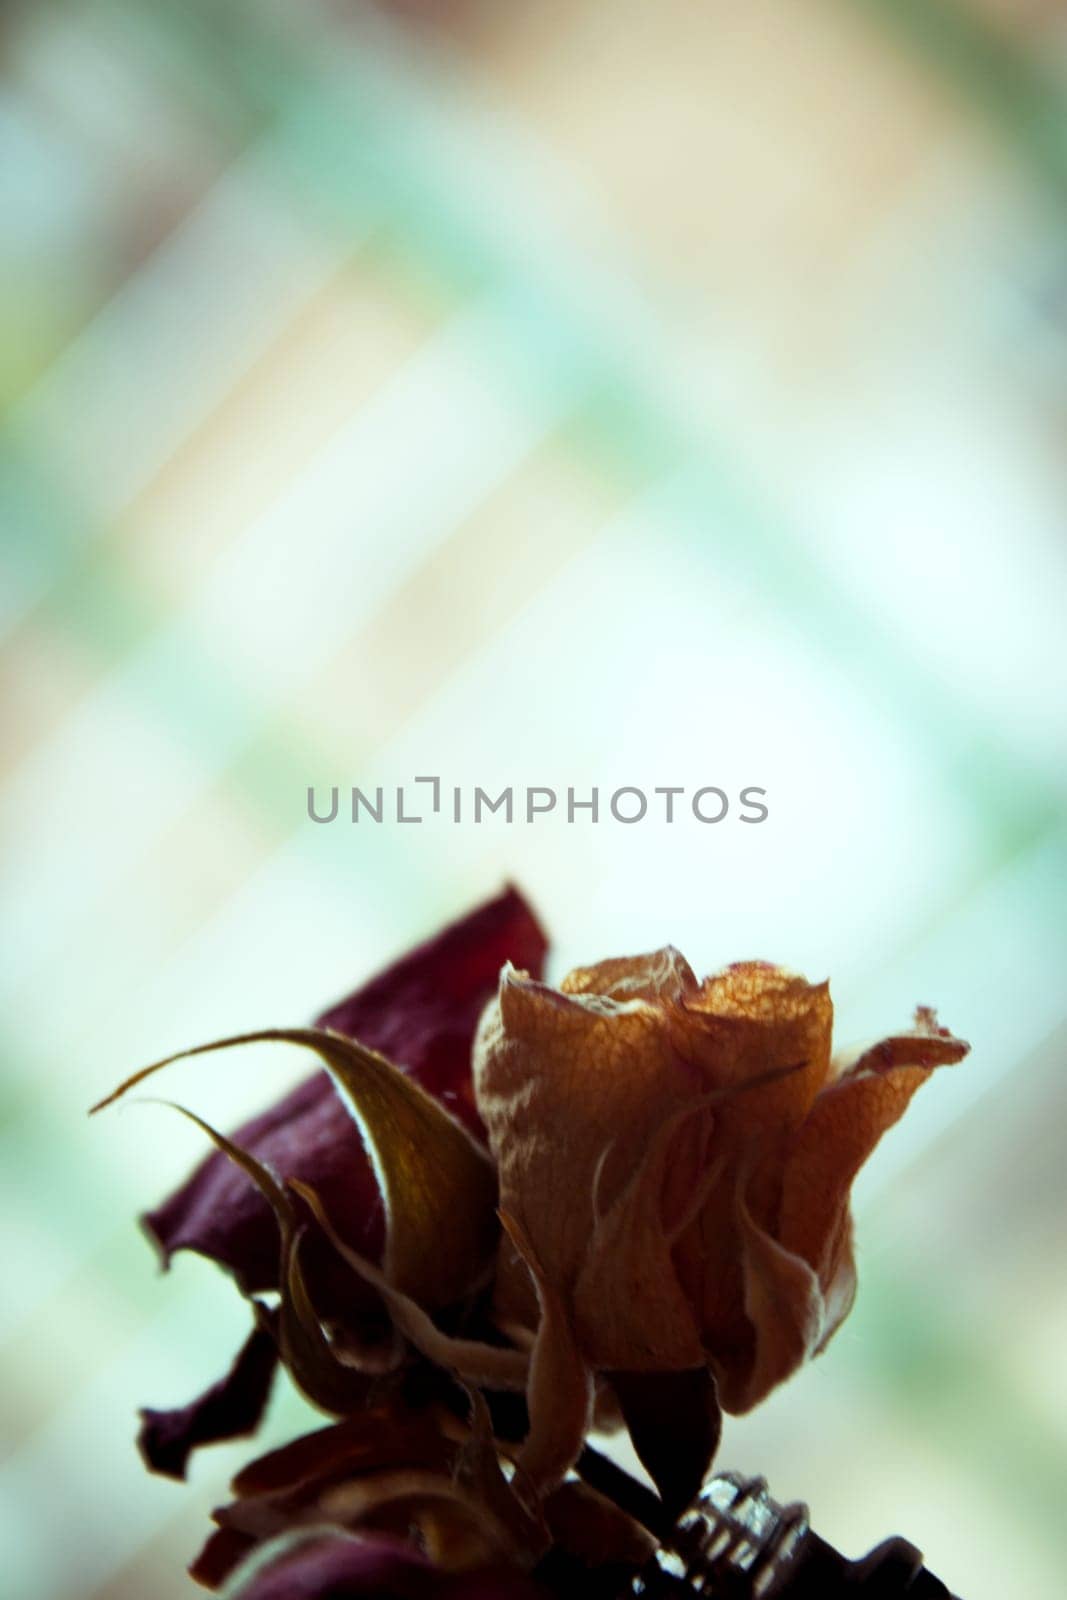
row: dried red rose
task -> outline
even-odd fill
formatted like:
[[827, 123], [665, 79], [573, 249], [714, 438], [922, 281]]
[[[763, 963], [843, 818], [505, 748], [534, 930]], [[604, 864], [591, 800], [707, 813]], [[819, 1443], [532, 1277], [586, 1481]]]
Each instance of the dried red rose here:
[[[509, 888], [417, 948], [319, 1017], [316, 1028], [349, 1038], [386, 1057], [426, 1090], [474, 1135], [483, 1135], [470, 1079], [471, 1044], [479, 1015], [495, 989], [501, 966], [509, 959], [539, 973], [547, 944], [534, 914], [518, 892]], [[383, 1199], [359, 1124], [328, 1072], [321, 1070], [234, 1133], [232, 1143], [269, 1173], [309, 1183], [322, 1201], [341, 1237], [374, 1262], [382, 1259], [387, 1225]], [[208, 1156], [168, 1200], [143, 1219], [166, 1267], [177, 1251], [194, 1250], [229, 1270], [244, 1294], [282, 1287], [278, 1219], [248, 1170], [219, 1149]], [[178, 1411], [146, 1411], [140, 1441], [148, 1466], [181, 1477], [191, 1448], [252, 1430], [268, 1397], [272, 1361], [265, 1334], [254, 1335], [230, 1375]], [[299, 1269], [316, 1314], [354, 1349], [365, 1352], [391, 1336], [391, 1324], [377, 1293], [341, 1260], [297, 1195], [291, 1197], [295, 1227], [301, 1232]], [[328, 1393], [320, 1376], [316, 1399], [328, 1409], [348, 1410], [343, 1392]], [[355, 1405], [363, 1392], [355, 1373], [347, 1388]]]

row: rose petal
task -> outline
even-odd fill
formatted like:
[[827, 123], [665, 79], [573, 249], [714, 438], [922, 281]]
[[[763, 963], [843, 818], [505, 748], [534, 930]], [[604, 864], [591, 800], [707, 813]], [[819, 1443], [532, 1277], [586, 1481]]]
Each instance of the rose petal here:
[[[702, 1365], [704, 1356], [700, 1330], [673, 1261], [675, 1238], [668, 1226], [666, 1208], [669, 1177], [683, 1171], [689, 1192], [702, 1193], [704, 1173], [698, 1155], [706, 1149], [714, 1118], [705, 1097], [678, 1109], [654, 1128], [629, 1183], [603, 1216], [597, 1219], [573, 1293], [574, 1317], [582, 1349], [596, 1368], [639, 1371], [675, 1371]], [[684, 1213], [675, 1221], [675, 1227], [685, 1227]]]
[[[666, 1372], [696, 1369], [710, 1361], [725, 1409], [746, 1410], [825, 1342], [850, 1306], [854, 1288], [847, 1195], [860, 1164], [930, 1070], [967, 1050], [922, 1009], [913, 1032], [844, 1061], [831, 1059], [832, 1006], [828, 988], [766, 962], [738, 962], [698, 985], [683, 958], [670, 947], [648, 955], [604, 962], [571, 973], [558, 991], [506, 968], [496, 1003], [486, 1008], [475, 1044], [474, 1087], [500, 1174], [501, 1206], [529, 1238], [547, 1283], [568, 1315], [581, 1356], [595, 1371]], [[537, 1307], [515, 1254], [502, 1241], [493, 1303], [499, 1326], [511, 1334], [536, 1326]]]
[[308, 1519], [324, 1521], [320, 1507], [323, 1496], [334, 1486], [360, 1476], [402, 1467], [447, 1471], [451, 1466], [459, 1446], [444, 1431], [434, 1408], [412, 1408], [396, 1393], [354, 1416], [301, 1437], [253, 1461], [235, 1477], [232, 1486], [236, 1499], [213, 1513], [219, 1529], [211, 1535], [189, 1572], [206, 1587], [217, 1587], [257, 1543]]
[[935, 1025], [884, 1039], [852, 1059], [846, 1072], [821, 1092], [804, 1123], [794, 1135], [786, 1157], [782, 1187], [780, 1223], [775, 1232], [784, 1247], [807, 1260], [827, 1287], [836, 1274], [840, 1258], [848, 1250], [847, 1209], [852, 1182], [884, 1133], [902, 1116], [912, 1097], [938, 1065], [956, 1063], [966, 1055], [970, 1046]]
[[[550, 1543], [542, 1519], [526, 1514], [501, 1468], [487, 1406], [480, 1395], [472, 1395], [473, 1414], [469, 1433], [451, 1410], [432, 1404], [414, 1405], [397, 1389], [385, 1400], [355, 1417], [304, 1437], [252, 1463], [233, 1482], [236, 1498], [213, 1515], [222, 1530], [262, 1543], [294, 1530], [329, 1525], [353, 1531], [392, 1534], [412, 1539], [437, 1568], [460, 1572], [501, 1561], [530, 1570]], [[217, 1584], [244, 1555], [248, 1545], [212, 1536], [191, 1570], [199, 1581]]]
[[218, 1589], [256, 1548], [258, 1541], [252, 1537], [229, 1528], [219, 1528], [212, 1533], [188, 1569], [190, 1577], [202, 1587], [213, 1590]]
[[[500, 968], [510, 959], [539, 974], [547, 943], [534, 914], [518, 892], [509, 888], [423, 944], [321, 1016], [320, 1024], [386, 1053], [474, 1131], [481, 1131], [471, 1087], [470, 1052], [479, 1014], [495, 989]], [[385, 1241], [385, 1208], [360, 1132], [326, 1072], [316, 1072], [265, 1112], [245, 1123], [232, 1140], [264, 1168], [313, 1184], [350, 1247], [379, 1261]], [[276, 1218], [257, 1186], [220, 1151], [206, 1157], [176, 1193], [142, 1220], [166, 1267], [176, 1251], [190, 1249], [229, 1269], [245, 1294], [278, 1287], [281, 1256]], [[388, 1342], [391, 1323], [377, 1293], [348, 1268], [308, 1216], [299, 1263], [320, 1317], [337, 1320], [359, 1347]]]
[[568, 994], [599, 994], [618, 1000], [640, 999], [673, 1001], [697, 992], [699, 985], [688, 962], [674, 946], [668, 946], [638, 957], [612, 958], [586, 968], [573, 969], [561, 982], [561, 992]]
[[343, 1600], [372, 1595], [377, 1600], [416, 1600], [433, 1593], [433, 1570], [425, 1560], [401, 1541], [383, 1536], [366, 1537], [333, 1530], [317, 1530], [284, 1536], [254, 1553], [237, 1572], [225, 1593], [235, 1600]]
[[137, 1444], [149, 1469], [178, 1479], [184, 1478], [189, 1453], [199, 1445], [235, 1438], [254, 1431], [265, 1409], [277, 1364], [277, 1351], [274, 1339], [265, 1328], [255, 1327], [227, 1374], [187, 1406], [167, 1411], [144, 1408]]
[[[502, 976], [497, 1002], [486, 1010], [475, 1045], [475, 1090], [498, 1165], [502, 1208], [514, 1217], [530, 1238], [549, 1279], [559, 1286], [575, 1283], [599, 1217], [607, 1214], [640, 1166], [651, 1128], [690, 1103], [703, 1090], [702, 1072], [666, 1046], [661, 1010], [645, 999], [618, 1000], [591, 993], [563, 994], [508, 968]], [[538, 1313], [528, 1274], [508, 1245], [502, 1246], [498, 1272], [497, 1305], [502, 1320], [534, 1327]]]
[[359, 1040], [401, 1066], [474, 1132], [481, 1133], [471, 1079], [471, 1046], [482, 1009], [495, 991], [501, 969], [507, 962], [540, 977], [548, 942], [533, 912], [518, 891], [511, 888], [450, 926], [320, 1016], [317, 1024]]
[[704, 1020], [706, 1045], [702, 1051], [700, 1033], [691, 1028], [687, 1033], [718, 1084], [747, 1080], [777, 1069], [794, 1068], [763, 1089], [755, 1089], [736, 1104], [748, 1138], [800, 1122], [827, 1077], [830, 1065], [833, 1012], [828, 983], [813, 984], [786, 969], [767, 962], [738, 962], [705, 979], [695, 1000], [686, 1000], [686, 1011]]
[[[287, 1043], [316, 1053], [325, 1064], [337, 1093], [361, 1131], [387, 1210], [387, 1233], [382, 1269], [390, 1283], [436, 1307], [456, 1303], [483, 1277], [496, 1236], [493, 1214], [496, 1192], [495, 1173], [487, 1150], [427, 1090], [381, 1055], [358, 1042], [321, 1028], [270, 1029], [216, 1040], [163, 1059], [136, 1072], [95, 1109], [103, 1109], [158, 1071], [188, 1058], [264, 1042]], [[251, 1179], [280, 1222], [289, 1208], [269, 1167], [187, 1111], [233, 1163]], [[303, 1197], [314, 1192], [290, 1176], [289, 1189]], [[441, 1235], [440, 1215], [447, 1215], [451, 1226]]]
[[[314, 1175], [316, 1183], [330, 1196], [339, 1222], [352, 1244], [377, 1259], [384, 1245], [384, 1207], [358, 1128], [336, 1094], [326, 1073], [315, 1073], [270, 1109], [237, 1129], [232, 1141], [283, 1176]], [[252, 1184], [222, 1154], [205, 1157], [184, 1185], [142, 1222], [159, 1249], [165, 1267], [176, 1252], [191, 1249], [230, 1271], [245, 1294], [277, 1287], [279, 1264], [278, 1235], [271, 1213]], [[323, 1314], [374, 1312], [377, 1298], [366, 1292], [360, 1305], [358, 1287], [350, 1300], [351, 1275], [338, 1269], [333, 1252], [313, 1238], [306, 1265], [315, 1282], [317, 1302]], [[379, 1315], [383, 1337], [387, 1319]]]
[[[528, 905], [511, 888], [422, 945], [321, 1016], [319, 1024], [358, 1039], [400, 1065], [470, 1127], [478, 1127], [470, 1083], [470, 1049], [479, 1013], [494, 990], [501, 965], [512, 958], [539, 972], [545, 951], [545, 939]], [[359, 1131], [326, 1074], [320, 1071], [238, 1130], [233, 1140], [284, 1178], [298, 1177], [314, 1186], [349, 1245], [373, 1259], [379, 1259], [384, 1242], [384, 1213]], [[143, 1220], [167, 1264], [175, 1252], [186, 1248], [204, 1255], [231, 1271], [245, 1293], [278, 1286], [278, 1240], [272, 1216], [253, 1185], [220, 1154], [209, 1155], [179, 1190]], [[323, 1315], [373, 1314], [379, 1303], [372, 1291], [359, 1287], [320, 1236], [309, 1238], [304, 1265]]]
[[301, 1436], [249, 1463], [233, 1480], [232, 1489], [240, 1498], [300, 1494], [307, 1500], [323, 1485], [379, 1466], [416, 1465], [427, 1467], [448, 1466], [457, 1445], [442, 1428], [441, 1419], [433, 1407], [409, 1407], [400, 1395], [393, 1394], [356, 1415]]
[[591, 1423], [594, 1393], [593, 1374], [578, 1345], [558, 1286], [545, 1270], [522, 1226], [502, 1209], [501, 1222], [535, 1284], [539, 1307], [537, 1333], [531, 1354], [527, 1394], [530, 1428], [516, 1457], [515, 1489], [532, 1507], [549, 1490], [557, 1486], [578, 1457]]
[[824, 1329], [825, 1309], [818, 1279], [807, 1262], [783, 1247], [754, 1222], [743, 1200], [738, 1202], [739, 1235], [743, 1257], [744, 1310], [753, 1333], [752, 1352], [749, 1362], [722, 1364], [712, 1358], [712, 1367], [716, 1368], [723, 1408], [734, 1414], [743, 1414], [754, 1406], [816, 1351]]
[[334, 1529], [316, 1529], [284, 1536], [250, 1556], [225, 1591], [230, 1600], [385, 1600], [545, 1600], [545, 1590], [512, 1569], [487, 1569], [450, 1575], [440, 1572], [410, 1547], [387, 1535], [357, 1535]]
[[[174, 1104], [173, 1108], [193, 1122], [256, 1186], [273, 1213], [279, 1231], [280, 1295], [271, 1330], [276, 1331], [279, 1356], [297, 1386], [312, 1403], [331, 1413], [344, 1414], [362, 1408], [367, 1402], [368, 1387], [373, 1381], [370, 1375], [341, 1360], [325, 1333], [307, 1289], [299, 1251], [304, 1238], [288, 1191], [281, 1187], [268, 1169], [190, 1110]], [[398, 1340], [393, 1340], [384, 1360], [381, 1348], [369, 1353], [375, 1371], [398, 1366], [404, 1354]], [[147, 1069], [140, 1076], [159, 1070], [161, 1063]]]

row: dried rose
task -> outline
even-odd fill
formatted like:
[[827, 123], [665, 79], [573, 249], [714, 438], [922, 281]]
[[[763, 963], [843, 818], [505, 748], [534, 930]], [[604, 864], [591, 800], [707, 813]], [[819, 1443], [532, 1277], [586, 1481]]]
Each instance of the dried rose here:
[[[303, 1181], [315, 1188], [342, 1239], [373, 1261], [381, 1260], [386, 1244], [386, 1205], [350, 1100], [339, 1093], [337, 1076], [321, 1070], [244, 1126], [205, 1159], [170, 1199], [143, 1219], [146, 1230], [159, 1248], [165, 1266], [179, 1250], [197, 1251], [230, 1271], [245, 1294], [284, 1287], [278, 1208], [289, 1215], [300, 1261], [290, 1261], [316, 1313], [351, 1350], [365, 1351], [392, 1331], [378, 1294], [342, 1262], [297, 1194], [271, 1187], [273, 1179]], [[315, 1049], [339, 1035], [358, 1041], [365, 1057], [379, 1052], [425, 1089], [476, 1137], [484, 1134], [474, 1105], [470, 1073], [471, 1044], [479, 1015], [495, 989], [501, 965], [510, 959], [539, 972], [545, 951], [545, 937], [522, 896], [510, 888], [420, 946], [320, 1017], [315, 1030], [291, 1030], [288, 1037]], [[176, 1411], [146, 1411], [139, 1443], [151, 1468], [181, 1477], [192, 1447], [254, 1429], [265, 1403], [274, 1366], [273, 1340], [261, 1322], [228, 1375], [198, 1399]], [[321, 1349], [294, 1353], [318, 1403], [341, 1414], [364, 1401], [366, 1388], [360, 1374], [328, 1365]], [[441, 1266], [447, 1270], [449, 1252], [433, 1246]]]
[[[720, 1405], [743, 1412], [825, 1343], [847, 1312], [855, 1289], [848, 1193], [859, 1166], [935, 1065], [960, 1059], [968, 1048], [920, 1010], [913, 1031], [831, 1062], [829, 990], [763, 963], [739, 964], [700, 984], [675, 950], [573, 971], [558, 992], [536, 981], [545, 941], [525, 904], [512, 891], [418, 951], [308, 1029], [275, 1030], [200, 1047], [210, 1051], [261, 1039], [283, 1040], [317, 1052], [327, 1069], [230, 1141], [194, 1117], [218, 1150], [149, 1222], [165, 1253], [193, 1247], [229, 1266], [245, 1292], [277, 1288], [277, 1310], [256, 1304], [259, 1328], [225, 1380], [181, 1413], [147, 1413], [143, 1444], [150, 1464], [179, 1473], [191, 1444], [255, 1425], [272, 1371], [268, 1335], [298, 1386], [327, 1413], [364, 1416], [388, 1394], [374, 1375], [417, 1357], [485, 1389], [525, 1388], [530, 1423], [520, 1446], [488, 1440], [515, 1460], [503, 1495], [495, 1466], [473, 1495], [512, 1537], [541, 1520], [584, 1443], [597, 1398], [599, 1416], [616, 1404], [672, 1515], [697, 1489], [717, 1444]], [[456, 1477], [418, 1488], [430, 1520], [457, 1530], [471, 1496]], [[472, 1337], [456, 1306], [486, 1286], [495, 1255], [494, 1331]], [[345, 1490], [349, 1520], [397, 1512], [396, 1484]], [[369, 1309], [377, 1307], [389, 1337], [382, 1360], [367, 1346]], [[482, 1112], [496, 1166], [469, 1130], [482, 1130]], [[168, 1062], [135, 1073], [104, 1105]], [[474, 1026], [503, 960], [499, 991]], [[292, 1503], [282, 1522], [302, 1521], [307, 1508]], [[498, 1245], [497, 1198], [507, 1239]], [[465, 1126], [440, 1107], [447, 1096]]]
[[[656, 1374], [709, 1368], [726, 1410], [744, 1413], [825, 1344], [850, 1309], [855, 1288], [849, 1196], [853, 1180], [872, 1149], [937, 1065], [958, 1061], [969, 1049], [920, 1008], [913, 1029], [843, 1058], [831, 1058], [832, 1007], [828, 990], [770, 964], [741, 962], [700, 983], [678, 951], [670, 949], [573, 971], [557, 991], [509, 967], [482, 1021], [475, 1047], [475, 1090], [498, 1168], [502, 1211], [512, 1226], [499, 1255], [495, 1308], [502, 1328], [536, 1327], [539, 1312], [531, 1278], [561, 1306], [580, 1359], [590, 1371]], [[530, 1399], [534, 1425], [564, 1437], [576, 1426], [545, 1387]]]

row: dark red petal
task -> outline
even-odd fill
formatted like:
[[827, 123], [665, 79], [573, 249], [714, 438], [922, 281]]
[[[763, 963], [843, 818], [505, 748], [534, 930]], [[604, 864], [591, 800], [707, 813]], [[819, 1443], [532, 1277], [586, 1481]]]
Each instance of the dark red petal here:
[[259, 1497], [285, 1497], [289, 1503], [308, 1502], [328, 1483], [364, 1472], [404, 1466], [450, 1471], [458, 1446], [443, 1430], [436, 1409], [409, 1407], [400, 1393], [394, 1392], [380, 1402], [344, 1420], [296, 1438], [249, 1463], [236, 1475], [231, 1487], [239, 1499]]
[[188, 1568], [189, 1574], [202, 1587], [213, 1590], [221, 1587], [238, 1565], [255, 1549], [257, 1542], [254, 1538], [232, 1528], [218, 1528], [210, 1535], [197, 1556]]
[[[482, 1008], [495, 991], [500, 969], [508, 961], [539, 976], [547, 943], [533, 913], [517, 890], [508, 889], [420, 946], [322, 1015], [318, 1022], [382, 1052], [417, 1079], [475, 1132], [483, 1132], [474, 1106], [470, 1075], [471, 1044]], [[358, 1129], [325, 1072], [317, 1072], [234, 1134], [234, 1141], [283, 1179], [298, 1178], [315, 1190], [344, 1240], [362, 1254], [379, 1261], [384, 1243], [384, 1213], [380, 1193]], [[142, 1220], [167, 1266], [174, 1252], [188, 1248], [229, 1269], [244, 1292], [253, 1293], [278, 1286], [279, 1244], [277, 1224], [267, 1204], [245, 1173], [218, 1151], [209, 1154], [171, 1197]], [[376, 1293], [346, 1267], [309, 1215], [301, 1263], [319, 1315], [339, 1320], [361, 1344], [387, 1336], [390, 1322]], [[144, 1450], [149, 1463], [169, 1462], [156, 1470], [183, 1471], [187, 1452], [198, 1441], [191, 1433], [183, 1454], [181, 1425], [161, 1413], [145, 1413]]]
[[365, 1537], [338, 1532], [300, 1537], [287, 1548], [282, 1546], [274, 1559], [252, 1558], [263, 1563], [243, 1583], [238, 1575], [235, 1592], [244, 1600], [352, 1600], [358, 1596], [373, 1596], [377, 1600], [415, 1600], [435, 1593], [433, 1568], [412, 1549], [384, 1536]]
[[[380, 1259], [384, 1238], [384, 1215], [379, 1190], [355, 1122], [338, 1098], [326, 1073], [317, 1073], [235, 1132], [232, 1140], [283, 1178], [298, 1177], [317, 1188], [347, 1243], [373, 1259]], [[278, 1287], [280, 1240], [272, 1212], [247, 1176], [221, 1153], [213, 1152], [200, 1163], [188, 1180], [163, 1205], [143, 1218], [144, 1227], [159, 1247], [165, 1266], [176, 1251], [191, 1249], [229, 1270], [245, 1293]], [[323, 1316], [345, 1306], [370, 1312], [378, 1299], [356, 1281], [328, 1244], [313, 1232], [305, 1247], [303, 1266]]]
[[143, 1409], [138, 1445], [147, 1466], [157, 1473], [183, 1479], [189, 1454], [196, 1446], [250, 1434], [256, 1427], [265, 1409], [277, 1363], [275, 1340], [265, 1328], [255, 1328], [226, 1375], [196, 1399], [182, 1408], [166, 1411]]
[[487, 1001], [495, 993], [500, 970], [507, 961], [536, 977], [542, 972], [547, 943], [533, 912], [516, 889], [509, 888], [424, 944], [320, 1016], [317, 1024], [360, 1040], [404, 1068], [475, 1133], [485, 1135], [475, 1107], [470, 1070], [470, 1052], [477, 1023]]
[[188, 1571], [198, 1582], [209, 1588], [218, 1588], [258, 1542], [306, 1519], [302, 1514], [330, 1487], [365, 1472], [414, 1466], [450, 1472], [458, 1446], [443, 1434], [432, 1410], [410, 1409], [396, 1393], [391, 1398], [352, 1417], [300, 1437], [249, 1463], [231, 1483], [236, 1499], [212, 1512], [217, 1525]]
[[384, 1535], [355, 1535], [339, 1531], [299, 1535], [290, 1542], [280, 1540], [273, 1560], [266, 1550], [251, 1560], [249, 1576], [235, 1575], [234, 1600], [377, 1600], [545, 1600], [546, 1592], [515, 1570], [495, 1569], [449, 1574], [436, 1569], [409, 1547]]
[[[318, 1018], [319, 1024], [358, 1038], [408, 1071], [468, 1126], [480, 1132], [470, 1081], [470, 1047], [480, 1013], [495, 990], [500, 969], [507, 960], [537, 975], [541, 970], [547, 942], [532, 912], [518, 892], [509, 888], [407, 955]], [[232, 1138], [283, 1178], [297, 1177], [315, 1189], [344, 1239], [360, 1252], [378, 1260], [383, 1245], [384, 1221], [379, 1193], [357, 1129], [324, 1072], [310, 1077], [268, 1111], [248, 1121]], [[217, 1152], [208, 1156], [175, 1194], [143, 1220], [166, 1262], [176, 1250], [193, 1249], [229, 1269], [246, 1292], [277, 1286], [278, 1232], [270, 1211], [247, 1177]], [[360, 1289], [313, 1228], [304, 1262], [321, 1313], [348, 1311]]]

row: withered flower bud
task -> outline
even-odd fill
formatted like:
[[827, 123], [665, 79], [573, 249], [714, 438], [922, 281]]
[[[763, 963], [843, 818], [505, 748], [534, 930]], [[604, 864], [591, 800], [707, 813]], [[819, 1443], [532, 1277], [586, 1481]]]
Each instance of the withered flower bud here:
[[[502, 1208], [565, 1310], [581, 1358], [592, 1372], [658, 1373], [710, 1368], [725, 1410], [744, 1413], [825, 1344], [851, 1308], [855, 1287], [849, 1191], [862, 1164], [936, 1066], [958, 1061], [969, 1049], [920, 1008], [913, 1029], [839, 1058], [831, 1055], [832, 1006], [828, 989], [768, 963], [740, 962], [700, 983], [678, 951], [669, 947], [649, 955], [608, 961], [569, 973], [558, 991], [508, 967], [479, 1027], [474, 1062], [476, 1097], [498, 1169]], [[504, 1328], [534, 1327], [538, 1316], [529, 1267], [507, 1236], [502, 1239], [495, 1296], [495, 1314]]]

